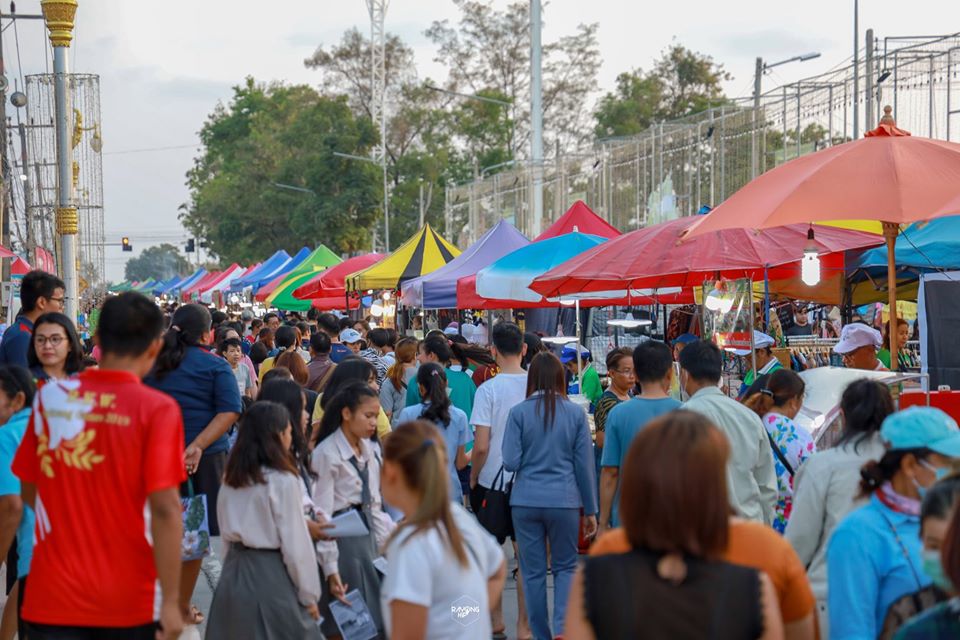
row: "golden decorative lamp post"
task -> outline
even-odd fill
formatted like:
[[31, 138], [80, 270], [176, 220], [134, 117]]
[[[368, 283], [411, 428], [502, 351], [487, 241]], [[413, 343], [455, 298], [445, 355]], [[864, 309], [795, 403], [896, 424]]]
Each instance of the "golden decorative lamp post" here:
[[65, 314], [76, 322], [78, 313], [78, 285], [77, 252], [78, 213], [73, 196], [73, 163], [72, 126], [73, 110], [71, 106], [70, 90], [67, 83], [68, 66], [68, 52], [73, 36], [74, 21], [78, 5], [77, 0], [41, 0], [41, 7], [51, 44], [54, 51], [55, 97], [58, 179], [58, 201], [56, 211], [56, 230], [60, 243], [60, 271], [66, 287], [65, 296]]

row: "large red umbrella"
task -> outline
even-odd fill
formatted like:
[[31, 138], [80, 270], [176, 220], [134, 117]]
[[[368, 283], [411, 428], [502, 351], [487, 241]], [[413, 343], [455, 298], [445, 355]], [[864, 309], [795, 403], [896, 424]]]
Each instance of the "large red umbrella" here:
[[[684, 239], [684, 232], [698, 222], [698, 218], [681, 218], [631, 232], [587, 250], [535, 279], [530, 288], [549, 298], [583, 292], [631, 288], [638, 289], [681, 287], [686, 290], [716, 277], [761, 279], [766, 275], [775, 280], [796, 272], [798, 259], [808, 241], [808, 225], [792, 225], [761, 231], [730, 229]], [[878, 235], [824, 226], [815, 235], [819, 254], [829, 254], [878, 245], [882, 242]]]
[[[897, 128], [888, 106], [877, 129], [867, 132], [865, 139], [852, 141], [795, 159], [759, 176], [735, 193], [689, 231], [693, 236], [723, 229], [746, 228], [761, 229], [789, 224], [854, 220], [882, 221], [888, 252], [888, 291], [891, 314], [890, 326], [896, 326], [896, 288], [895, 243], [900, 225], [960, 213], [960, 144], [917, 137]], [[890, 353], [897, 353], [896, 332], [890, 332]]]

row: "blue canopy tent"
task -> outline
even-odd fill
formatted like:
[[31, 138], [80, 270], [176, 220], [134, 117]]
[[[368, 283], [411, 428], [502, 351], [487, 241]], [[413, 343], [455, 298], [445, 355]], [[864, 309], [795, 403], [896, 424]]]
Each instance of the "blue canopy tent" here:
[[175, 295], [184, 290], [197, 283], [199, 280], [207, 275], [207, 270], [203, 268], [199, 268], [198, 270], [186, 278], [175, 284], [163, 291], [164, 294]]
[[[960, 216], [949, 216], [925, 222], [914, 223], [904, 228], [897, 237], [895, 247], [895, 257], [898, 297], [907, 300], [916, 300], [920, 276], [927, 273], [960, 269]], [[887, 250], [884, 245], [864, 252], [853, 262], [847, 275], [851, 293], [850, 300], [854, 306], [880, 301], [886, 296], [887, 280]]]
[[[895, 258], [898, 274], [912, 275], [915, 280], [920, 274], [936, 271], [960, 269], [960, 216], [949, 216], [925, 222], [911, 224], [900, 232], [896, 240], [895, 249]], [[853, 269], [862, 273], [860, 280], [869, 277], [874, 279], [885, 278], [887, 270], [887, 250], [884, 245], [866, 251], [854, 264]]]
[[259, 280], [262, 275], [271, 273], [283, 267], [291, 259], [289, 255], [286, 251], [281, 249], [274, 254], [249, 273], [233, 281], [229, 289], [230, 292], [237, 292], [242, 291], [245, 287], [250, 287]]
[[255, 278], [250, 281], [247, 286], [251, 286], [255, 294], [261, 287], [271, 282], [281, 275], [288, 273], [295, 269], [302, 263], [312, 254], [313, 250], [307, 247], [304, 247], [285, 263], [277, 267], [271, 272], [264, 271]]

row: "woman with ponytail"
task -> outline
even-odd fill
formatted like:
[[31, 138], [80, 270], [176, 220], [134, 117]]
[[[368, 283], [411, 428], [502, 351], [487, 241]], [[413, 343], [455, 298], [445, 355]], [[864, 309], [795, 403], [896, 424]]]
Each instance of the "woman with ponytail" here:
[[861, 491], [870, 500], [867, 504], [846, 516], [835, 529], [827, 544], [827, 567], [830, 638], [892, 638], [891, 626], [899, 611], [890, 607], [904, 596], [921, 590], [931, 585], [931, 578], [923, 572], [920, 532], [921, 501], [933, 483], [950, 473], [952, 464], [960, 457], [960, 431], [955, 421], [937, 408], [913, 407], [887, 417], [879, 431], [888, 449], [879, 461], [870, 461], [861, 468]]
[[[417, 358], [419, 364], [436, 363], [443, 366], [446, 374], [450, 400], [453, 404], [467, 415], [471, 415], [476, 391], [476, 387], [470, 374], [466, 371], [461, 345], [452, 346], [446, 336], [431, 333], [420, 345]], [[408, 407], [418, 404], [421, 400], [417, 385], [410, 385], [407, 390], [405, 405]], [[456, 359], [459, 363], [451, 364]], [[457, 349], [456, 355], [453, 348]]]
[[417, 339], [409, 338], [402, 338], [396, 345], [394, 353], [395, 362], [389, 369], [380, 389], [380, 400], [384, 411], [390, 420], [392, 426], [398, 425], [399, 414], [405, 406], [405, 398], [410, 381], [416, 374], [416, 359], [418, 347]]
[[385, 627], [390, 638], [438, 638], [464, 640], [488, 640], [492, 634], [490, 604], [499, 600], [506, 576], [505, 558], [499, 545], [462, 506], [452, 500], [442, 479], [447, 473], [448, 464], [438, 429], [424, 420], [401, 423], [384, 446], [383, 497], [404, 512], [405, 520], [390, 539], [385, 553], [388, 565], [381, 598]]
[[468, 425], [467, 415], [452, 404], [447, 394], [447, 379], [444, 369], [436, 363], [427, 363], [420, 367], [415, 379], [423, 402], [404, 409], [400, 413], [398, 423], [421, 419], [431, 422], [440, 428], [447, 453], [450, 481], [450, 498], [458, 502], [462, 500], [462, 491], [458, 470], [466, 468], [469, 458], [466, 452], [466, 445], [472, 440]]
[[[316, 547], [323, 580], [324, 597], [321, 601], [321, 610], [328, 608], [331, 597], [344, 601], [346, 592], [357, 588], [370, 609], [376, 627], [381, 633], [384, 628], [378, 605], [380, 598], [380, 578], [373, 563], [396, 525], [383, 510], [381, 494], [381, 458], [376, 444], [369, 439], [376, 433], [380, 405], [377, 391], [366, 381], [353, 381], [338, 388], [328, 400], [329, 386], [324, 395], [325, 409], [320, 427], [319, 441], [312, 455], [312, 468], [317, 478], [313, 498], [317, 510], [334, 518], [351, 510], [357, 512], [368, 528], [368, 535], [317, 541]], [[326, 636], [340, 635], [332, 615], [326, 610], [323, 631]], [[344, 366], [345, 360], [337, 368], [334, 375]]]
[[784, 533], [792, 511], [794, 478], [801, 466], [816, 450], [812, 435], [805, 429], [797, 427], [793, 420], [802, 408], [805, 391], [805, 384], [798, 374], [790, 370], [780, 369], [768, 375], [760, 391], [747, 398], [743, 403], [760, 417], [767, 432], [773, 453], [777, 477], [778, 493], [773, 526], [780, 534]]
[[[584, 535], [590, 539], [597, 531], [597, 492], [593, 447], [586, 413], [582, 407], [567, 399], [563, 364], [551, 353], [541, 353], [532, 360], [527, 379], [527, 398], [509, 411], [502, 443], [503, 469], [515, 473], [510, 502], [519, 555], [520, 568], [531, 630], [535, 638], [552, 638], [563, 635], [564, 615], [571, 583], [577, 565], [578, 545], [582, 513], [585, 518]], [[550, 549], [549, 565], [555, 578], [552, 630], [547, 601], [547, 542]]]
[[[234, 372], [226, 361], [213, 353], [209, 345], [213, 337], [211, 313], [206, 307], [196, 304], [180, 306], [173, 315], [171, 326], [164, 336], [162, 348], [152, 372], [145, 380], [146, 384], [173, 397], [182, 411], [185, 440], [184, 463], [194, 493], [207, 495], [210, 536], [220, 536], [216, 507], [229, 446], [226, 433], [239, 417], [243, 407]], [[184, 562], [181, 573], [180, 598], [186, 624], [198, 624], [203, 618], [198, 609], [189, 605], [201, 566], [201, 560]], [[185, 482], [181, 489], [182, 496], [189, 495], [190, 487]]]

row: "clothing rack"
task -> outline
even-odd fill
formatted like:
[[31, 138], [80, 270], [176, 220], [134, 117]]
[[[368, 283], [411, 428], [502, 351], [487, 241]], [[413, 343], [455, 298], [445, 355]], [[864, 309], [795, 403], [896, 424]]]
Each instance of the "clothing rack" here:
[[826, 366], [844, 366], [841, 356], [833, 352], [833, 347], [838, 343], [838, 339], [830, 338], [822, 338], [810, 336], [794, 336], [786, 338], [788, 346], [777, 354], [782, 364], [787, 365], [783, 361], [785, 356], [792, 370], [799, 371]]

